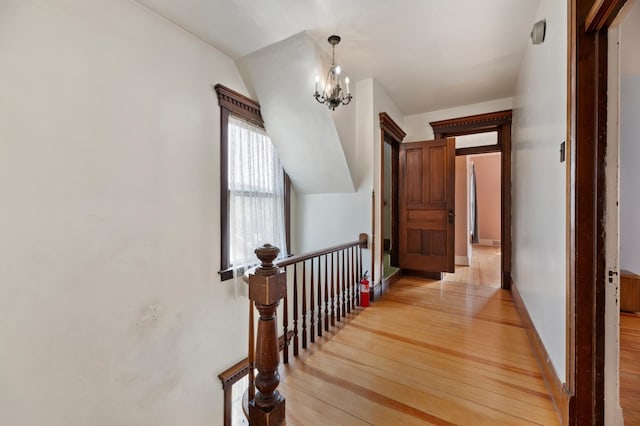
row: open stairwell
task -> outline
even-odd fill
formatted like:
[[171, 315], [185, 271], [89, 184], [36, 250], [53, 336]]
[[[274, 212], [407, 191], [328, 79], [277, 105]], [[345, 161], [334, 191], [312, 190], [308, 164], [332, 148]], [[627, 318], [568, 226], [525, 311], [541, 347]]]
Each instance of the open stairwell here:
[[[306, 425], [394, 425], [398, 424], [473, 425], [557, 425], [560, 421], [544, 381], [543, 375], [509, 291], [495, 286], [454, 281], [455, 275], [441, 281], [404, 276], [379, 300], [367, 308], [360, 307], [357, 281], [361, 266], [360, 249], [366, 245], [366, 234], [358, 241], [285, 261], [289, 276], [283, 269], [278, 273], [267, 263], [250, 280], [250, 296], [260, 311], [258, 334], [276, 309], [274, 302], [267, 310], [259, 298], [282, 299], [284, 304], [283, 330], [280, 345], [284, 362], [280, 363], [276, 345], [265, 344], [264, 335], [257, 338], [257, 348], [250, 344], [249, 363], [255, 362], [258, 373], [256, 378], [251, 377], [247, 401], [262, 401], [262, 412], [245, 410], [253, 425], [269, 424]], [[272, 293], [251, 291], [252, 279], [261, 285], [269, 282], [264, 276], [274, 276], [273, 282], [289, 287]], [[272, 321], [268, 334], [275, 342], [276, 332]]]

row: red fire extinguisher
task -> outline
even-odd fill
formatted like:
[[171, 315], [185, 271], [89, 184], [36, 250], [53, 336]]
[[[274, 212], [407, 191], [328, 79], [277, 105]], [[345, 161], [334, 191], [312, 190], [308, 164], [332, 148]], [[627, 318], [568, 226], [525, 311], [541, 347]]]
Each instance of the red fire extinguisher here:
[[368, 271], [366, 271], [362, 277], [360, 281], [360, 306], [364, 307], [368, 307], [369, 305], [370, 298], [369, 297], [369, 288]]

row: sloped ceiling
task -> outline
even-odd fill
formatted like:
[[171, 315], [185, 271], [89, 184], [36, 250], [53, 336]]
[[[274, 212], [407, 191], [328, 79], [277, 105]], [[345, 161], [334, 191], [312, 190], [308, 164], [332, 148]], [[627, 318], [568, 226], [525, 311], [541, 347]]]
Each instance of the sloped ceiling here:
[[241, 58], [237, 62], [245, 80], [253, 89], [261, 105], [262, 114], [268, 131], [297, 192], [302, 193], [332, 193], [353, 192], [355, 188], [342, 144], [342, 139], [348, 139], [347, 135], [340, 137], [332, 115], [341, 113], [340, 107], [334, 113], [314, 100], [312, 96], [314, 75], [322, 73], [325, 54], [305, 32], [302, 32]]
[[[303, 193], [334, 193], [354, 191], [358, 184], [357, 160], [353, 156], [354, 125], [346, 132], [350, 118], [344, 114], [353, 114], [354, 105], [339, 108], [332, 114], [312, 98], [314, 75], [324, 76], [331, 48], [326, 40], [330, 34], [339, 34], [343, 39], [336, 49], [337, 61], [355, 84], [358, 79], [372, 78], [380, 85], [403, 114], [408, 115], [513, 96], [518, 72], [540, 0], [259, 0], [136, 0], [140, 3], [222, 51], [236, 61], [247, 85], [261, 104], [267, 128], [297, 191]], [[548, 31], [554, 31], [554, 22], [547, 22]]]
[[[540, 0], [253, 0], [136, 0], [142, 4], [211, 44], [235, 60], [305, 30], [316, 43], [329, 54], [330, 48], [326, 40], [330, 34], [342, 35], [342, 41], [337, 50], [338, 59], [344, 70], [364, 78], [374, 78], [383, 87], [403, 113], [408, 115], [513, 96], [516, 78]], [[548, 22], [548, 32], [559, 27], [553, 22]]]

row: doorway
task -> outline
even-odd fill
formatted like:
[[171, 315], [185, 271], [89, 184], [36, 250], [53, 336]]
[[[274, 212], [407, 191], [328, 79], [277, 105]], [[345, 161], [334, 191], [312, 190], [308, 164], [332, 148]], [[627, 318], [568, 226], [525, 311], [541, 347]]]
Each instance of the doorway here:
[[[385, 293], [389, 286], [402, 277], [402, 272], [399, 268], [398, 252], [399, 253], [398, 207], [399, 155], [400, 145], [406, 134], [388, 114], [382, 111], [379, 115], [381, 134], [381, 185], [382, 209], [381, 218], [383, 230], [383, 243], [380, 248], [380, 256], [382, 260], [381, 279], [381, 294]], [[374, 298], [379, 298], [374, 293]]]
[[[456, 156], [455, 244], [455, 273], [444, 273], [443, 281], [463, 282], [476, 285], [500, 287], [501, 259], [501, 164], [502, 160], [500, 151], [485, 154], [463, 155]], [[456, 146], [463, 147], [469, 145], [473, 137], [480, 145], [491, 146], [497, 144], [497, 134], [493, 132], [464, 136], [456, 138]]]
[[456, 118], [434, 122], [430, 123], [436, 139], [449, 138], [456, 138], [456, 157], [496, 153], [500, 154], [500, 239], [498, 244], [500, 248], [500, 275], [499, 284], [502, 289], [511, 289], [511, 132], [512, 110], [505, 110], [496, 112]]
[[[436, 139], [456, 138], [467, 141], [456, 148], [456, 156], [475, 155], [491, 153], [500, 153], [500, 239], [499, 243], [500, 263], [500, 286], [504, 289], [511, 289], [511, 132], [512, 110], [504, 110], [495, 112], [462, 117], [430, 123]], [[389, 221], [389, 237], [383, 234], [383, 240], [391, 240], [377, 249], [383, 266], [381, 293], [385, 292], [388, 287], [401, 276], [403, 270], [395, 270], [398, 266], [398, 234], [398, 190], [399, 148], [406, 134], [385, 112], [380, 113], [381, 140], [380, 144], [381, 166], [380, 174], [383, 204], [381, 221], [384, 228], [384, 223]], [[385, 255], [388, 250], [389, 276], [383, 270], [386, 264]], [[495, 135], [492, 142], [486, 142], [486, 135]], [[385, 165], [391, 163], [390, 173], [385, 171]], [[385, 209], [384, 202], [390, 203], [389, 208]], [[477, 141], [485, 137], [485, 143]], [[385, 184], [385, 176], [391, 180]], [[388, 220], [387, 215], [392, 216]]]

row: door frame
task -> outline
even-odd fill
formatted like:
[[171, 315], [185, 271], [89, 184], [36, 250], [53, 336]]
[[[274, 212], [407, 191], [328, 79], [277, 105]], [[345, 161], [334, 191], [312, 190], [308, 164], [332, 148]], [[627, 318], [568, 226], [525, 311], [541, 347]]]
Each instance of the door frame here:
[[496, 152], [501, 152], [501, 257], [501, 289], [510, 289], [512, 283], [511, 270], [512, 246], [511, 223], [511, 135], [512, 109], [494, 112], [431, 122], [429, 123], [433, 130], [435, 139], [450, 138], [471, 134], [490, 132], [497, 132], [498, 143], [494, 145], [456, 149], [456, 156]]
[[605, 350], [606, 239], [605, 234], [606, 191], [607, 107], [608, 30], [627, 0], [569, 0], [568, 91], [568, 106], [567, 123], [570, 154], [570, 175], [568, 181], [569, 211], [568, 215], [569, 235], [569, 272], [567, 326], [567, 359], [568, 425], [604, 424]]
[[[380, 195], [382, 203], [380, 223], [382, 224], [382, 244], [380, 244], [379, 251], [381, 262], [381, 293], [383, 294], [392, 283], [390, 279], [385, 282], [383, 266], [384, 246], [384, 202], [385, 196], [384, 189], [385, 143], [390, 144], [392, 151], [391, 160], [392, 164], [391, 201], [390, 199], [392, 213], [391, 232], [391, 250], [392, 256], [389, 263], [394, 266], [398, 266], [399, 244], [398, 214], [399, 214], [398, 192], [399, 184], [399, 156], [400, 146], [407, 133], [385, 112], [379, 113], [380, 131]], [[397, 274], [398, 279], [401, 274]]]

